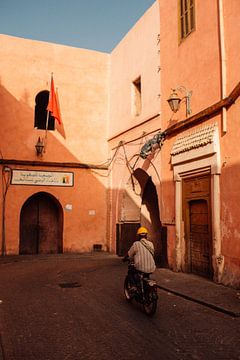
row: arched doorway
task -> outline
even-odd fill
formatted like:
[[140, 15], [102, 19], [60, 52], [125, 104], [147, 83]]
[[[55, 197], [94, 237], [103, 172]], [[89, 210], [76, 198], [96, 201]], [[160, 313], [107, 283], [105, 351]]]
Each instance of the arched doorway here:
[[161, 224], [159, 207], [158, 202], [158, 196], [156, 187], [151, 178], [142, 168], [137, 168], [133, 173], [130, 183], [132, 187], [132, 192], [137, 189], [139, 201], [138, 202], [134, 201], [134, 198], [129, 196], [127, 198], [127, 193], [126, 189], [121, 199], [120, 204], [121, 222], [117, 223], [117, 227], [116, 231], [117, 235], [117, 251], [118, 255], [124, 255], [135, 240], [136, 238], [136, 231], [140, 224], [147, 227], [150, 231], [151, 239], [153, 241], [155, 249], [155, 258], [156, 262], [159, 266], [166, 267], [168, 266], [167, 253], [167, 236]]
[[63, 248], [62, 243], [63, 215], [62, 208], [58, 201], [50, 194], [44, 192], [40, 192], [33, 195], [26, 201], [22, 207], [20, 217], [20, 239], [19, 254], [45, 254], [62, 253]]
[[160, 212], [159, 207], [158, 196], [156, 187], [151, 178], [143, 169], [139, 168], [134, 171], [134, 176], [139, 183], [141, 188], [142, 206], [145, 206], [147, 211], [149, 215], [149, 219], [150, 223], [148, 225], [148, 220], [144, 219], [144, 214], [142, 209], [141, 221], [142, 225], [150, 226], [152, 234], [152, 239], [154, 243], [156, 256], [155, 256], [157, 264], [163, 267], [168, 267], [167, 252], [167, 238], [165, 229], [162, 226], [160, 218]]

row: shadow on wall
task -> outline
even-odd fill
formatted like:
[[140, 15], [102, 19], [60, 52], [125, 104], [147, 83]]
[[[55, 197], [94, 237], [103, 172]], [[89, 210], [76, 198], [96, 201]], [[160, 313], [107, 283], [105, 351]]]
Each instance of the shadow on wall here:
[[[72, 154], [53, 134], [53, 132], [48, 132], [48, 145], [47, 152], [41, 159], [37, 157], [35, 147], [36, 142], [39, 135], [45, 136], [45, 130], [38, 130], [34, 129], [34, 110], [28, 105], [29, 101], [29, 95], [25, 92], [22, 99], [18, 100], [7, 91], [4, 87], [0, 85], [0, 136], [1, 140], [0, 149], [1, 158], [5, 159], [26, 161], [24, 160], [34, 161], [41, 160], [44, 166], [44, 161], [55, 161], [61, 163], [70, 162], [81, 164], [81, 160]], [[102, 244], [102, 249], [108, 249], [106, 230], [107, 216], [107, 207], [106, 198], [107, 188], [104, 181], [99, 180], [96, 174], [92, 174], [91, 169], [76, 169], [74, 171], [74, 187], [67, 189], [68, 201], [73, 203], [73, 219], [77, 219], [71, 224], [71, 228], [65, 236], [65, 242], [63, 245], [63, 252], [80, 252], [92, 250], [94, 244]], [[39, 186], [20, 186], [10, 185], [7, 192], [5, 216], [6, 220], [6, 229], [10, 228], [9, 222], [14, 218], [17, 218], [16, 211], [20, 214], [21, 208], [27, 199], [39, 192]], [[20, 246], [17, 242], [19, 238], [18, 234], [21, 224], [15, 224], [13, 225], [10, 239], [8, 231], [4, 240], [7, 252], [17, 254]], [[54, 194], [62, 203], [64, 196], [66, 199], [66, 188], [50, 186], [45, 186], [46, 192]], [[92, 141], [91, 143], [94, 148], [90, 150], [97, 153], [98, 149]], [[89, 209], [97, 209], [94, 215], [89, 214]], [[97, 173], [101, 175], [106, 176], [105, 170], [101, 170]], [[76, 218], [74, 211], [83, 214]], [[16, 168], [20, 165], [12, 165], [11, 168]], [[78, 139], [78, 135], [75, 131], [75, 139]], [[82, 236], [86, 239], [83, 245]], [[79, 202], [78, 198], [83, 198], [83, 201]], [[65, 209], [62, 217], [66, 216]], [[50, 170], [46, 166], [44, 170]], [[82, 128], [82, 137], [83, 135], [84, 128]], [[65, 170], [60, 166], [61, 171]], [[4, 201], [1, 197], [0, 202]], [[56, 171], [60, 169], [55, 167]], [[37, 170], [38, 166], [33, 169]], [[77, 126], [81, 127], [81, 123]], [[4, 193], [5, 189], [1, 192]], [[47, 245], [51, 248], [50, 244]]]
[[[142, 196], [142, 204], [145, 205], [149, 213], [151, 221], [151, 226], [153, 233], [153, 237], [156, 249], [156, 255], [157, 253], [156, 260], [157, 264], [162, 267], [168, 267], [167, 252], [167, 228], [162, 226], [160, 218], [160, 214], [158, 202], [158, 197], [155, 185], [153, 183], [151, 177], [149, 177], [147, 182], [144, 188]], [[141, 222], [144, 223], [144, 221]]]
[[[159, 205], [158, 197], [156, 188], [150, 176], [145, 171], [139, 168], [134, 171], [134, 177], [139, 183], [141, 191], [138, 198], [139, 202], [135, 204], [136, 198], [126, 191], [118, 193], [120, 195], [119, 202], [119, 209], [118, 213], [120, 214], [116, 230], [117, 234], [117, 252], [120, 256], [125, 254], [131, 245], [136, 239], [136, 233], [137, 229], [140, 225], [145, 226], [149, 229], [149, 236], [155, 247], [155, 259], [158, 266], [164, 267], [168, 267], [167, 244], [167, 229], [162, 226], [160, 218]], [[142, 205], [144, 205], [144, 210], [142, 206]]]
[[[1, 151], [4, 157], [10, 159], [32, 160], [36, 160], [36, 155], [35, 146], [39, 136], [45, 139], [46, 135], [46, 130], [42, 130], [34, 128], [35, 112], [35, 108], [29, 107], [29, 94], [25, 91], [21, 99], [19, 100], [14, 97], [6, 88], [0, 85], [0, 121], [1, 125], [0, 129], [1, 141]], [[66, 133], [64, 127], [64, 118], [60, 126], [56, 120], [55, 123], [55, 130], [47, 131], [46, 148], [48, 149], [41, 160], [58, 162], [80, 162], [81, 160], [75, 155], [63, 144], [58, 140], [55, 134], [59, 133], [63, 139], [66, 139]], [[70, 140], [76, 144], [76, 139], [81, 145], [81, 138], [86, 144], [86, 138], [84, 135], [84, 124], [79, 123], [79, 130], [81, 127], [81, 132], [76, 130], [74, 133], [74, 139]], [[91, 149], [92, 154], [93, 152], [98, 150]], [[89, 123], [87, 128], [89, 132]], [[78, 149], [82, 151], [82, 147]], [[11, 148], [9, 145], [11, 142]]]
[[[169, 266], [174, 269], [176, 265], [175, 218], [175, 186], [173, 181], [161, 182], [161, 192], [165, 197], [158, 202], [157, 194], [157, 190], [152, 180], [145, 171], [138, 168], [134, 174], [139, 181], [142, 189], [142, 203], [148, 210], [146, 217], [141, 211], [141, 216], [125, 219], [118, 218], [117, 220], [120, 231], [117, 230], [117, 240], [121, 247], [117, 247], [121, 251], [126, 245], [125, 252], [136, 238], [136, 230], [140, 224], [150, 229], [150, 235], [157, 250], [157, 261], [160, 266]], [[231, 166], [228, 162], [228, 157], [223, 165], [220, 177], [221, 203], [221, 254], [224, 260], [218, 259], [223, 262], [223, 268], [222, 282], [226, 285], [230, 285], [235, 287], [239, 287], [240, 270], [240, 245], [238, 240], [240, 236], [240, 229], [235, 225], [239, 223], [240, 204], [239, 181], [240, 163]], [[193, 249], [193, 239], [186, 230], [181, 245], [181, 261], [182, 269], [190, 268], [192, 263], [192, 259], [189, 253], [188, 249]], [[193, 228], [200, 239], [202, 235], [199, 231], [202, 227], [202, 217], [198, 216], [193, 218], [195, 223]], [[162, 202], [163, 214], [159, 214], [158, 203]], [[119, 190], [115, 189], [113, 193], [113, 197], [116, 201]], [[131, 205], [131, 201], [130, 197], [126, 203], [134, 209], [136, 204]], [[237, 144], [237, 131], [232, 142]], [[166, 232], [166, 227], [161, 227], [161, 220], [163, 224], [167, 224], [168, 234]], [[188, 218], [187, 224], [190, 224], [190, 213], [188, 207]], [[210, 246], [213, 247], [214, 239], [210, 238]], [[205, 256], [205, 250], [203, 247], [201, 255]], [[119, 202], [119, 207], [122, 206], [122, 198]], [[188, 206], [191, 204], [187, 203], [183, 206]], [[162, 230], [159, 232], [160, 226]]]

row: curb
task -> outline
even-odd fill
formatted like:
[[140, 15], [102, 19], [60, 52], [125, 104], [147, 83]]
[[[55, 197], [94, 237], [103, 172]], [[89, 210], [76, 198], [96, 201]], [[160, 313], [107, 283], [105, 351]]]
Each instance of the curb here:
[[240, 313], [239, 312], [235, 312], [224, 308], [207, 302], [206, 301], [197, 299], [193, 297], [179, 292], [159, 285], [157, 285], [158, 288], [167, 292], [171, 293], [175, 295], [183, 298], [190, 301], [197, 303], [201, 305], [206, 306], [216, 311], [221, 312], [228, 315], [232, 317], [240, 317]]

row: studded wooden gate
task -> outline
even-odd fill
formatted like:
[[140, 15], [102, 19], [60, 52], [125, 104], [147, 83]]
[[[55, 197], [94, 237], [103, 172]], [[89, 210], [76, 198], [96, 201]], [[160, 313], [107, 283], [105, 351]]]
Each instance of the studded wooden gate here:
[[20, 219], [20, 239], [19, 254], [39, 254], [62, 253], [62, 212], [60, 206], [55, 198], [54, 198], [49, 194], [41, 192], [30, 197], [22, 207]]

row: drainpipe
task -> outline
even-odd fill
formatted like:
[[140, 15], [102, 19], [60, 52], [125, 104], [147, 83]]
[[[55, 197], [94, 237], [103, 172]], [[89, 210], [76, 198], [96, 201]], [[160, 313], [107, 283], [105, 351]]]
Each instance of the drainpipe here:
[[[221, 78], [221, 97], [223, 100], [226, 96], [227, 81], [226, 68], [226, 51], [225, 44], [224, 23], [223, 4], [223, 0], [218, 0], [218, 9], [219, 29], [219, 33], [220, 53], [220, 58]], [[222, 129], [223, 133], [227, 133], [227, 112], [226, 107], [222, 107]]]

